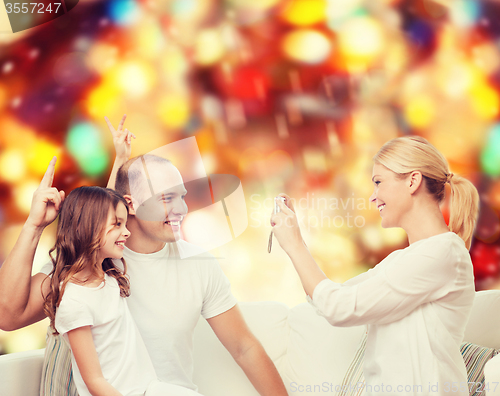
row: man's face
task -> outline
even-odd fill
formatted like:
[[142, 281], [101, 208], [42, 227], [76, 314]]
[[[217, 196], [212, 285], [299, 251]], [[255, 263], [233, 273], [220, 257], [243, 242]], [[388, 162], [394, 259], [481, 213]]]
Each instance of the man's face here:
[[134, 193], [139, 196], [134, 200], [135, 218], [139, 227], [139, 232], [143, 233], [143, 237], [159, 242], [174, 242], [180, 239], [180, 234], [181, 224], [188, 210], [184, 198], [187, 192], [184, 186], [182, 178], [176, 167], [169, 163], [152, 163], [147, 166], [150, 183], [146, 179], [140, 182], [132, 193], [134, 199]]

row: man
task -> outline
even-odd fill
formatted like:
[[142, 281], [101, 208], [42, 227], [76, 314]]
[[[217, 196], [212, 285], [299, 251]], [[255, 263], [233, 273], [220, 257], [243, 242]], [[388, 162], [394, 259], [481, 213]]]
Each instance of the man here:
[[[131, 285], [131, 295], [128, 299], [128, 304], [147, 347], [160, 380], [195, 390], [196, 386], [192, 381], [193, 364], [192, 349], [193, 332], [200, 314], [206, 319], [219, 339], [243, 370], [258, 392], [264, 396], [288, 395], [274, 365], [259, 342], [249, 330], [231, 293], [229, 283], [214, 257], [180, 239], [180, 224], [188, 211], [183, 197], [186, 193], [180, 173], [169, 161], [161, 158], [148, 156], [127, 161], [130, 151], [130, 133], [123, 129], [124, 116], [117, 131], [107, 121], [114, 138], [117, 156], [108, 186], [112, 186], [116, 175], [116, 187], [125, 197], [130, 206], [127, 227], [131, 232], [124, 253]], [[41, 286], [50, 271], [50, 265], [43, 267], [42, 272], [31, 277], [31, 270], [35, 249], [44, 227], [54, 221], [65, 194], [51, 187], [55, 161], [52, 161], [34, 197], [36, 202], [16, 245], [0, 270], [0, 329], [13, 330], [35, 322], [44, 318]], [[144, 161], [148, 162], [147, 172], [150, 180], [134, 176], [133, 168]], [[161, 188], [161, 192], [153, 195], [147, 193], [152, 184]], [[130, 195], [130, 185], [136, 191], [144, 191], [144, 196]], [[159, 220], [145, 220], [153, 211], [155, 219], [160, 212], [163, 218]], [[138, 216], [138, 211], [144, 209], [147, 205], [151, 205], [145, 216]], [[179, 257], [191, 256], [185, 260]], [[179, 250], [186, 254], [179, 255]]]

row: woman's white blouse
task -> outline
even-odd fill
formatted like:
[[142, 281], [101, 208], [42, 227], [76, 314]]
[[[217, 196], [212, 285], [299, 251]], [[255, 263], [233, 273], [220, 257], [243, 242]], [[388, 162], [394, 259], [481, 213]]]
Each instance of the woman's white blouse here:
[[364, 364], [364, 374], [366, 381], [366, 395], [437, 395], [448, 394], [468, 396], [467, 377], [464, 362], [459, 350], [475, 295], [473, 268], [469, 253], [462, 239], [452, 231], [415, 242], [405, 249], [394, 251], [374, 268], [342, 284], [326, 279], [319, 283], [314, 290], [311, 302], [333, 326], [346, 326], [369, 325]]

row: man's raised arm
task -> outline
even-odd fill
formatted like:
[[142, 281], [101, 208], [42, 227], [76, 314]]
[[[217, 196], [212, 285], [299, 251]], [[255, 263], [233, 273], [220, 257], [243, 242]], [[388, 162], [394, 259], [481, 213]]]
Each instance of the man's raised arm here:
[[[0, 268], [0, 329], [8, 331], [20, 328], [45, 318], [43, 308], [42, 283], [47, 275], [41, 274], [31, 275], [35, 251], [42, 233], [46, 226], [53, 222], [57, 216], [65, 196], [64, 191], [59, 191], [52, 185], [56, 160], [55, 156], [51, 161], [37, 189], [34, 193], [29, 216], [22, 230], [14, 247]], [[50, 286], [48, 281], [43, 284], [46, 294]]]
[[107, 188], [115, 189], [115, 185], [117, 173], [120, 166], [124, 164], [129, 159], [131, 152], [131, 138], [137, 138], [127, 129], [123, 129], [123, 127], [126, 117], [124, 114], [120, 122], [117, 130], [113, 127], [109, 119], [106, 116], [105, 118], [108, 128], [112, 135], [115, 148], [116, 155], [112, 170], [110, 177], [108, 181]]

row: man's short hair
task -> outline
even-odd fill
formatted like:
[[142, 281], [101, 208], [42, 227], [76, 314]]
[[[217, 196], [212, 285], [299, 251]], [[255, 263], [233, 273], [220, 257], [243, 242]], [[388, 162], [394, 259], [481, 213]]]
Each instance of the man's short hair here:
[[144, 154], [130, 159], [119, 168], [117, 174], [115, 184], [115, 190], [122, 195], [131, 195], [131, 191], [137, 191], [141, 182], [147, 182], [144, 180], [144, 173], [140, 170], [144, 167], [136, 167], [138, 166], [131, 167], [136, 161], [140, 161], [144, 164], [148, 163], [149, 164], [155, 163], [162, 164], [171, 164], [171, 161], [165, 158], [150, 154]]

